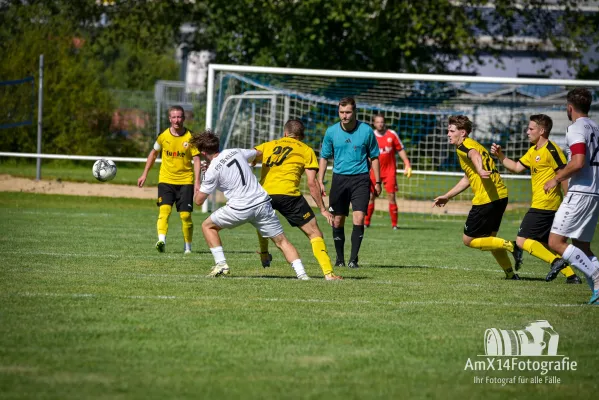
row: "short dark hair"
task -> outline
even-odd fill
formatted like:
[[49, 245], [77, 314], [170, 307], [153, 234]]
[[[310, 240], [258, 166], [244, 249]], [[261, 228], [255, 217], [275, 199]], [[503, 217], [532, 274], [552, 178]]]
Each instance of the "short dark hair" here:
[[568, 92], [567, 96], [567, 100], [568, 104], [572, 105], [575, 110], [584, 114], [588, 114], [591, 106], [592, 100], [592, 96], [590, 91], [586, 88], [579, 87], [572, 90]]
[[385, 117], [384, 114], [380, 113], [375, 114], [372, 118], [372, 122], [374, 122], [376, 118], [383, 118], [383, 121], [385, 121]]
[[548, 116], [544, 114], [535, 114], [530, 116], [530, 121], [534, 122], [545, 131], [543, 132], [548, 135], [551, 131], [553, 124], [552, 119]]
[[300, 119], [295, 118], [291, 118], [285, 123], [284, 127], [284, 131], [288, 133], [288, 136], [295, 138], [299, 140], [303, 140], [305, 136], [304, 131], [305, 133], [305, 127], [303, 123]]
[[344, 106], [351, 105], [353, 110], [357, 109], [356, 108], [356, 103], [354, 98], [352, 97], [343, 97], [339, 102], [339, 106]]
[[463, 115], [455, 115], [450, 117], [448, 121], [449, 125], [455, 125], [458, 130], [464, 130], [469, 134], [471, 133], [472, 129], [472, 123], [467, 116]]
[[220, 145], [220, 141], [216, 134], [209, 129], [208, 129], [198, 134], [194, 134], [190, 140], [190, 144], [198, 149], [198, 151], [207, 153], [208, 154], [214, 154], [219, 152]]
[[180, 111], [182, 112], [182, 116], [185, 116], [185, 112], [183, 108], [183, 107], [176, 105], [172, 106], [171, 105], [168, 109], [168, 116], [170, 117], [171, 110], [172, 111]]

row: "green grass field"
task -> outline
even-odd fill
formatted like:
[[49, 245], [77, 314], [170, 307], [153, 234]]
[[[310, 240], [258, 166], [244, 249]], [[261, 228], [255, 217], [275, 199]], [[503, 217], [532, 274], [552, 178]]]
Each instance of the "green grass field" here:
[[[179, 218], [172, 215], [166, 253], [160, 254], [154, 248], [157, 210], [152, 201], [0, 192], [0, 207], [2, 218], [0, 285], [0, 398], [5, 399], [294, 399], [373, 399], [420, 398], [465, 399], [563, 398], [584, 399], [597, 397], [599, 348], [596, 344], [599, 307], [585, 305], [591, 293], [586, 285], [566, 285], [562, 276], [550, 283], [543, 282], [548, 266], [526, 254], [521, 281], [507, 281], [489, 253], [468, 249], [461, 244], [462, 221], [407, 220], [396, 233], [389, 229], [386, 215], [376, 216], [363, 241], [359, 270], [338, 269], [345, 281], [325, 282], [302, 234], [284, 223], [291, 241], [298, 247], [312, 281], [293, 280], [293, 272], [276, 250], [272, 268], [260, 268], [255, 233], [248, 225], [222, 234], [232, 276], [218, 279], [205, 278], [213, 262], [199, 229], [205, 215], [194, 213], [195, 228], [194, 253], [184, 257]], [[484, 333], [489, 328], [522, 330], [529, 322], [547, 319], [559, 335], [559, 353], [578, 363], [575, 371], [480, 371], [464, 370], [468, 360], [485, 361]], [[505, 219], [500, 234], [508, 236], [517, 230], [518, 220]], [[485, 379], [516, 377], [527, 383], [486, 383]], [[534, 377], [555, 376], [561, 383], [530, 383]], [[563, 357], [519, 357], [520, 360], [559, 360]], [[324, 229], [329, 252], [334, 253], [329, 228]]]

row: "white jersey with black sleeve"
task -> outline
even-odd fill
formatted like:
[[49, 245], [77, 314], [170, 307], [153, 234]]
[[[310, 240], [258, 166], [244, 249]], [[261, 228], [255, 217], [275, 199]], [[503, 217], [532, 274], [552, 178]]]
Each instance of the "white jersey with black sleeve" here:
[[599, 127], [594, 121], [587, 117], [582, 117], [577, 119], [574, 123], [567, 128], [566, 142], [569, 149], [574, 145], [580, 143], [584, 143], [586, 147], [585, 162], [583, 168], [573, 175], [569, 181], [569, 188], [568, 192], [575, 192], [599, 196]]
[[250, 150], [235, 148], [224, 150], [213, 159], [206, 171], [204, 179], [201, 183], [200, 191], [206, 194], [210, 194], [217, 190], [222, 191], [227, 200], [227, 205], [234, 210], [241, 211], [249, 209], [270, 201], [270, 198], [265, 190], [261, 186], [258, 181], [248, 163], [254, 159], [257, 153], [254, 149]]

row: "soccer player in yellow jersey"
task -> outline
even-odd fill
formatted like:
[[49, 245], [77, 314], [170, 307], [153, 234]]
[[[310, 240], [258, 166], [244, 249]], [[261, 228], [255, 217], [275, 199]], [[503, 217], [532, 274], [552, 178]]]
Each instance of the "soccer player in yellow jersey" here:
[[[144, 170], [138, 181], [138, 186], [143, 187], [148, 173], [154, 164], [160, 152], [162, 161], [160, 169], [157, 204], [159, 208], [159, 213], [157, 225], [158, 237], [156, 247], [159, 252], [165, 252], [166, 237], [168, 229], [168, 222], [174, 203], [180, 215], [184, 240], [184, 254], [190, 254], [193, 234], [193, 224], [191, 216], [193, 209], [193, 198], [195, 189], [200, 187], [200, 153], [196, 148], [190, 145], [192, 134], [183, 124], [185, 120], [185, 114], [183, 108], [179, 106], [171, 106], [168, 111], [170, 127], [161, 133], [156, 140], [153, 148], [148, 156]], [[194, 162], [192, 168], [192, 158]]]
[[[556, 267], [567, 277], [566, 283], [583, 283], [575, 274], [571, 267], [564, 268], [561, 264], [568, 263], [556, 253], [549, 249], [548, 240], [554, 217], [568, 188], [568, 180], [561, 181], [561, 190], [558, 185], [545, 194], [544, 187], [545, 183], [554, 178], [557, 171], [565, 167], [567, 160], [562, 150], [555, 143], [548, 139], [553, 123], [549, 116], [542, 114], [531, 115], [527, 131], [528, 138], [533, 145], [517, 162], [505, 156], [500, 145], [494, 143], [491, 147], [491, 154], [495, 155], [509, 171], [520, 173], [527, 169], [531, 171], [532, 197], [532, 203], [519, 228], [516, 245], [538, 258]], [[519, 270], [522, 260], [516, 259], [515, 269]]]
[[[310, 240], [314, 254], [327, 280], [337, 280], [342, 278], [334, 274], [322, 233], [318, 226], [314, 213], [299, 189], [301, 176], [305, 172], [310, 193], [321, 213], [331, 225], [334, 217], [325, 207], [316, 177], [319, 167], [317, 158], [313, 149], [302, 142], [305, 128], [303, 123], [298, 119], [290, 119], [284, 126], [284, 137], [279, 139], [261, 144], [254, 148], [259, 152], [255, 160], [262, 161], [261, 179], [260, 183], [272, 199], [272, 206], [282, 214], [292, 226], [299, 227]], [[258, 233], [262, 266], [268, 267], [272, 258], [268, 251], [268, 240], [264, 238]]]
[[445, 194], [434, 199], [433, 206], [443, 207], [449, 200], [470, 187], [472, 188], [474, 195], [471, 208], [464, 227], [463, 243], [467, 246], [485, 251], [490, 251], [505, 273], [507, 279], [519, 280], [520, 278], [514, 272], [507, 252], [514, 253], [514, 246], [512, 242], [497, 237], [502, 218], [508, 203], [508, 191], [499, 174], [492, 158], [484, 147], [469, 137], [472, 130], [472, 123], [467, 116], [460, 115], [449, 117], [448, 137], [450, 144], [455, 145], [461, 168], [465, 173], [463, 178], [451, 189]]

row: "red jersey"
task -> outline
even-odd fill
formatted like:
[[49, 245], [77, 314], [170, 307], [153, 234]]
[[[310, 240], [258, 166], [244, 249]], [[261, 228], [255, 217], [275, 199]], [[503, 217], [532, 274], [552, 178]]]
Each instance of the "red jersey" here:
[[381, 176], [386, 175], [394, 176], [396, 169], [396, 153], [404, 149], [404, 147], [398, 135], [395, 131], [388, 129], [383, 135], [379, 135], [376, 130], [374, 131], [378, 144], [380, 153], [379, 158]]

